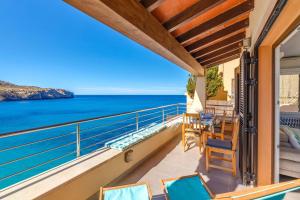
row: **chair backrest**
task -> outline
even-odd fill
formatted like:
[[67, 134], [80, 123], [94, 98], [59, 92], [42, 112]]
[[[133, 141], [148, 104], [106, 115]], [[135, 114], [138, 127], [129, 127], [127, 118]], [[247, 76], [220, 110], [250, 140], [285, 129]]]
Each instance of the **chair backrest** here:
[[185, 128], [200, 129], [201, 125], [201, 119], [200, 114], [194, 113], [184, 113], [183, 116], [183, 124]]
[[210, 113], [214, 115], [215, 115], [215, 108], [213, 107], [206, 107], [205, 109], [205, 113]]
[[223, 115], [221, 119], [221, 132], [223, 135], [225, 130], [226, 116], [226, 110], [225, 112], [224, 110]]
[[236, 150], [237, 146], [239, 131], [240, 124], [239, 121], [239, 117], [235, 117], [237, 118], [234, 118], [233, 123], [233, 129], [232, 144], [232, 150]]
[[231, 116], [231, 119], [232, 123], [235, 117], [235, 110], [234, 109], [232, 110], [227, 111], [227, 115], [230, 116]]
[[234, 120], [235, 116], [235, 108], [233, 108], [232, 113], [232, 122]]
[[194, 174], [196, 175], [191, 175], [179, 177], [177, 178], [173, 178], [162, 180], [163, 188], [164, 186], [164, 191], [168, 200], [179, 199], [213, 199], [214, 195], [210, 190], [201, 176], [202, 175]]
[[101, 187], [100, 189], [99, 196], [99, 200], [109, 200], [122, 199], [141, 200], [151, 200], [152, 198], [152, 194], [149, 185], [145, 183], [135, 183], [137, 184], [122, 185], [124, 186], [108, 187], [107, 188]]
[[235, 110], [234, 109], [232, 110], [224, 110], [224, 112], [226, 112], [227, 119], [229, 119], [231, 116], [231, 119], [232, 123], [235, 117]]

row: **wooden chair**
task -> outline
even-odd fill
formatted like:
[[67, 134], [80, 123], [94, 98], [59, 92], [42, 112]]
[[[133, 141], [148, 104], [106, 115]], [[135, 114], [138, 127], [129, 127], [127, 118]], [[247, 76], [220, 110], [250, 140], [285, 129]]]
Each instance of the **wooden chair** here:
[[215, 115], [215, 108], [213, 107], [206, 107], [205, 110], [206, 115], [207, 113], [211, 113], [211, 114]]
[[218, 139], [224, 140], [225, 122], [226, 124], [226, 113], [224, 110], [223, 115], [220, 119], [221, 119], [220, 126], [218, 127], [214, 127], [213, 130], [209, 131], [206, 131], [206, 135], [209, 137], [216, 138], [220, 138]]
[[[225, 118], [227, 118], [225, 124], [224, 137], [230, 139], [232, 138], [233, 126], [233, 121], [235, 117], [235, 111], [234, 109], [230, 111], [226, 111], [226, 115], [229, 116]], [[230, 116], [232, 117], [229, 117]]]
[[184, 150], [185, 151], [186, 151], [186, 147], [188, 144], [188, 139], [191, 138], [195, 140], [195, 141], [198, 139], [199, 150], [201, 151], [202, 146], [203, 142], [203, 137], [201, 133], [201, 121], [200, 114], [192, 113], [185, 113], [183, 114], [182, 133], [182, 143]]
[[152, 194], [149, 185], [145, 183], [139, 183], [135, 184], [132, 184], [114, 187], [110, 187], [106, 188], [102, 187], [100, 188], [99, 199], [100, 200], [112, 200], [119, 199], [138, 200], [142, 200], [140, 199], [147, 200], [151, 200], [152, 198]]
[[[220, 169], [226, 171], [232, 172], [233, 176], [236, 176], [236, 154], [238, 138], [239, 130], [239, 118], [235, 118], [233, 124], [233, 135], [232, 140], [224, 140], [208, 138], [207, 140], [206, 147], [206, 170], [208, 171], [210, 167]], [[232, 167], [230, 168], [219, 166], [212, 164], [210, 164], [210, 159], [214, 159], [226, 161], [232, 163]], [[211, 154], [213, 153], [221, 153], [225, 155], [223, 156], [229, 155], [230, 157], [231, 158], [222, 157], [214, 155]]]

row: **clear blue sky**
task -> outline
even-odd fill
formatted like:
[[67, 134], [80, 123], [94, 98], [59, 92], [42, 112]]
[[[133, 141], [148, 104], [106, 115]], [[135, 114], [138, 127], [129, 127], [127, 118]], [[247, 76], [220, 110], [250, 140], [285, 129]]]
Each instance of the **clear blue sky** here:
[[33, 85], [44, 87], [64, 88], [79, 94], [184, 94], [188, 73], [179, 67], [99, 22], [60, 0], [1, 0], [0, 13], [0, 80], [9, 81], [13, 83], [25, 85]]

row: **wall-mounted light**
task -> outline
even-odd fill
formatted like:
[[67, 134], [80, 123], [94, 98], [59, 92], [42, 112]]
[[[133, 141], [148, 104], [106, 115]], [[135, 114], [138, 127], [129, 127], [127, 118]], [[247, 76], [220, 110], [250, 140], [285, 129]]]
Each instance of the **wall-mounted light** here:
[[242, 42], [243, 48], [246, 49], [251, 47], [251, 37], [247, 37], [249, 38], [244, 38]]
[[133, 150], [127, 150], [129, 151], [125, 152], [124, 156], [124, 160], [127, 164], [128, 163], [133, 160]]

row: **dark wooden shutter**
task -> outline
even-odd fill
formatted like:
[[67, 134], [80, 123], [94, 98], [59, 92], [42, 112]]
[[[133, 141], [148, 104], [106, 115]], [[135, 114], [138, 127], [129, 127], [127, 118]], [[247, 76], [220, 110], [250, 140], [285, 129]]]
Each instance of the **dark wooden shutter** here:
[[256, 164], [256, 146], [256, 130], [255, 121], [256, 121], [254, 113], [256, 112], [256, 108], [257, 104], [256, 97], [257, 84], [256, 79], [256, 71], [254, 67], [255, 60], [250, 57], [250, 53], [248, 51], [244, 51], [241, 58], [240, 69], [239, 107], [240, 124], [239, 145], [239, 163], [240, 171], [242, 178], [244, 184], [255, 184]]
[[240, 67], [239, 67], [235, 69], [235, 77], [234, 75], [235, 83], [235, 92], [234, 97], [235, 105], [234, 103], [235, 114], [239, 114], [239, 107], [240, 91]]

